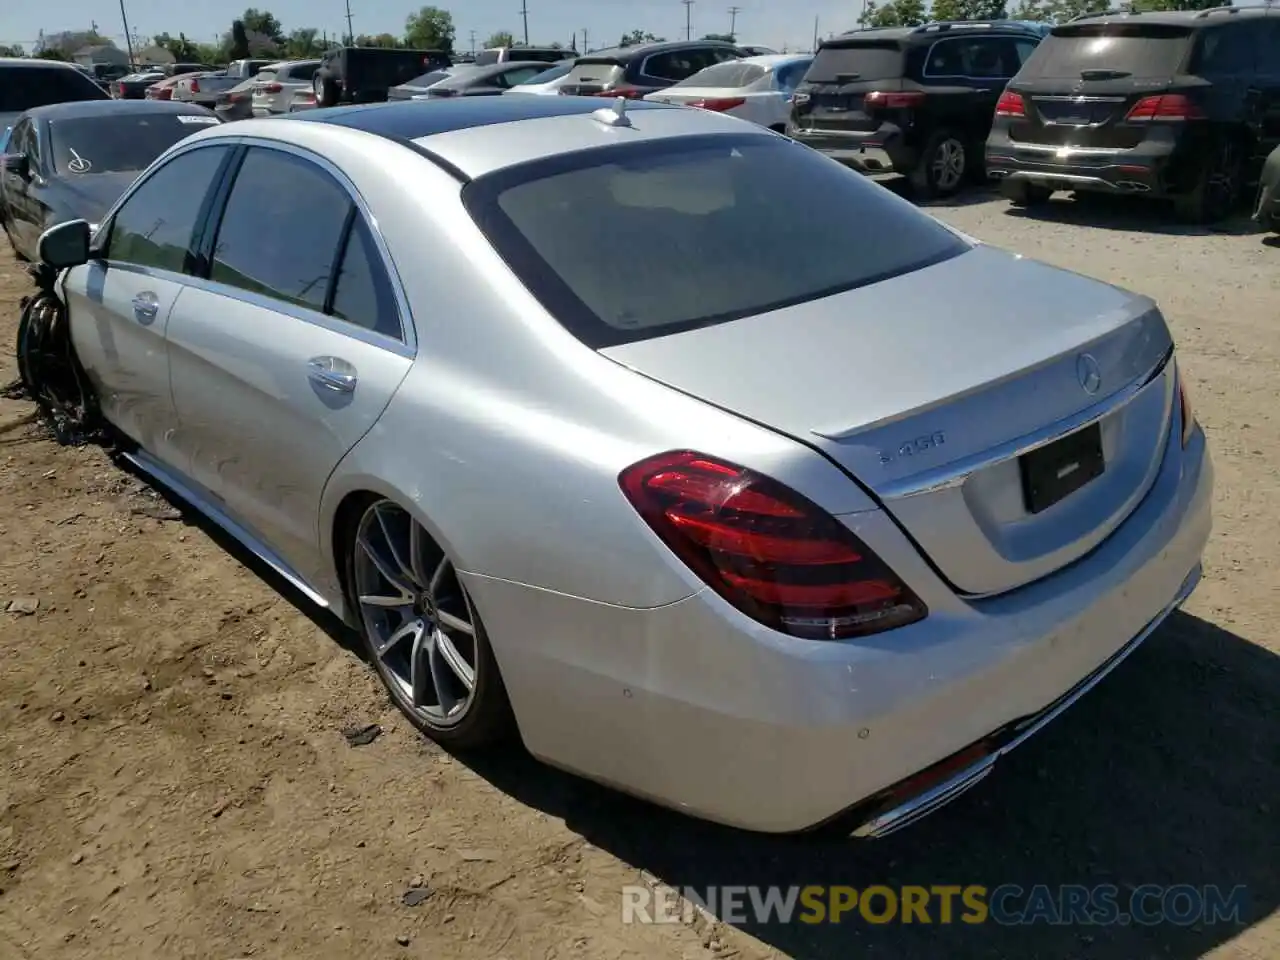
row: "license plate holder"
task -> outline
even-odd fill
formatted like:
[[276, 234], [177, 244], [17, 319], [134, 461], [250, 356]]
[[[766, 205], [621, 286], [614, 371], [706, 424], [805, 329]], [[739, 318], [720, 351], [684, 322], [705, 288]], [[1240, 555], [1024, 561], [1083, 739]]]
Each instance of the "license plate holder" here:
[[1025, 506], [1028, 513], [1037, 514], [1058, 503], [1102, 474], [1105, 468], [1100, 425], [1095, 423], [1022, 456], [1019, 460]]

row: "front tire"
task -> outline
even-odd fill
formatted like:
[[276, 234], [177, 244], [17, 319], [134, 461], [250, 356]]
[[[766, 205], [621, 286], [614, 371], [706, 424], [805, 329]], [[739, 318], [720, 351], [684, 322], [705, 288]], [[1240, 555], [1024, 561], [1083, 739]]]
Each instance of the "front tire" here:
[[962, 138], [946, 130], [941, 130], [934, 133], [928, 140], [915, 167], [909, 174], [912, 187], [919, 198], [928, 200], [950, 196], [957, 192], [969, 176], [971, 166], [968, 149]]
[[330, 78], [317, 75], [313, 79], [313, 90], [318, 107], [331, 107], [337, 105], [339, 98], [339, 92], [337, 84]]
[[416, 728], [446, 747], [474, 750], [504, 739], [515, 726], [510, 704], [492, 649], [471, 598], [449, 557], [407, 511], [389, 499], [373, 499], [358, 513], [345, 541], [350, 599], [369, 658], [393, 702]]

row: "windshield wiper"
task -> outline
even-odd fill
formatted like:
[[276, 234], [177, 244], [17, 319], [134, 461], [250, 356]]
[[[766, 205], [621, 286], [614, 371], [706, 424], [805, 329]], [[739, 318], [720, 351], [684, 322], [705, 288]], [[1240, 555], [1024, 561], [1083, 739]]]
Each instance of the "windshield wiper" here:
[[1111, 69], [1090, 69], [1081, 71], [1080, 77], [1085, 80], [1097, 80], [1120, 79], [1127, 77], [1132, 76], [1131, 72]]

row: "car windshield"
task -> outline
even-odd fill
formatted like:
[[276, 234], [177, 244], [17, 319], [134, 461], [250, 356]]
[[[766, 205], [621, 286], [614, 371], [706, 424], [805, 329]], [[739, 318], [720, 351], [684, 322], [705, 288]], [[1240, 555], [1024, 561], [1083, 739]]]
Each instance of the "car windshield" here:
[[967, 251], [968, 245], [948, 229], [882, 187], [806, 147], [777, 137], [723, 135], [668, 139], [568, 153], [480, 177], [464, 189], [464, 201], [481, 230], [542, 304], [585, 344], [601, 347], [664, 335], [787, 307], [906, 273]]
[[1080, 80], [1083, 72], [1093, 70], [1115, 70], [1140, 79], [1168, 78], [1178, 72], [1187, 55], [1192, 33], [1190, 27], [1162, 24], [1102, 23], [1067, 25], [1055, 28], [1051, 35], [1041, 42], [1020, 71], [1022, 77]]
[[573, 61], [569, 61], [550, 68], [528, 79], [517, 86], [526, 86], [539, 85], [552, 82], [568, 75], [573, 66]]
[[759, 64], [748, 63], [738, 60], [712, 65], [673, 85], [673, 87], [712, 88], [736, 89], [748, 86], [766, 75], [769, 70]]
[[147, 112], [76, 118], [50, 121], [50, 141], [55, 172], [59, 175], [75, 177], [89, 174], [140, 171], [146, 167], [167, 148], [192, 133], [218, 122], [214, 116]]
[[109, 99], [107, 93], [85, 74], [79, 71], [60, 66], [31, 66], [6, 64], [0, 71], [0, 113], [19, 113], [36, 107], [73, 101]]
[[805, 78], [806, 82], [825, 83], [839, 83], [843, 77], [850, 82], [858, 82], [901, 78], [903, 69], [903, 50], [895, 41], [865, 41], [857, 43], [844, 43], [834, 46], [823, 46], [818, 52]]

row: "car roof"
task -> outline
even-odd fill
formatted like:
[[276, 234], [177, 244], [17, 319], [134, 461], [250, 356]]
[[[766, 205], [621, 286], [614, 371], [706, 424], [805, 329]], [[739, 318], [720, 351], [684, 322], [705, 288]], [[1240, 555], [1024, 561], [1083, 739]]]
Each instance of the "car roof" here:
[[0, 67], [13, 66], [59, 69], [76, 69], [76, 65], [67, 62], [34, 58], [0, 57]]
[[209, 115], [209, 110], [196, 104], [179, 101], [147, 100], [127, 100], [104, 99], [100, 100], [72, 101], [31, 108], [25, 113], [34, 120], [66, 120], [100, 116], [117, 116], [145, 114], [196, 115]]
[[578, 61], [616, 60], [623, 61], [665, 52], [692, 48], [713, 47], [738, 50], [737, 46], [726, 41], [704, 40], [681, 40], [677, 41], [662, 41], [595, 50], [577, 57]]
[[797, 54], [764, 54], [741, 58], [738, 62], [758, 65], [767, 68], [771, 68], [785, 64], [800, 61], [813, 59], [813, 54], [803, 53]]
[[1100, 23], [1145, 23], [1199, 27], [1211, 27], [1230, 22], [1237, 17], [1253, 17], [1274, 15], [1269, 4], [1252, 7], [1217, 7], [1200, 10], [1177, 10], [1145, 12], [1133, 12], [1117, 10], [1083, 16], [1057, 25], [1053, 32], [1063, 27]]
[[1005, 19], [1001, 20], [967, 21], [948, 21], [929, 23], [918, 26], [896, 26], [861, 29], [847, 32], [821, 42], [820, 47], [831, 47], [836, 48], [866, 40], [918, 40], [922, 42], [932, 42], [946, 36], [964, 36], [983, 33], [1015, 33], [1035, 35], [1036, 30], [1025, 21]]

